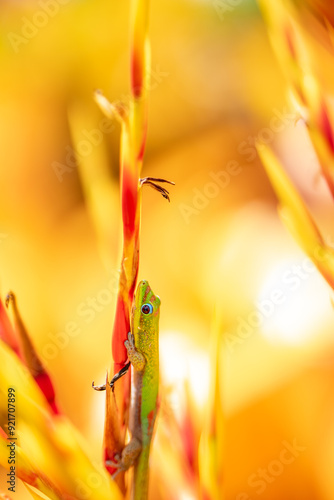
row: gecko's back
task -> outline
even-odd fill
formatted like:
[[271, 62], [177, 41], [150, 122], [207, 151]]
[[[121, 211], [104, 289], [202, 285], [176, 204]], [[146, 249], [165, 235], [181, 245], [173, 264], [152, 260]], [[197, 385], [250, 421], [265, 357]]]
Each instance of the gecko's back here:
[[134, 335], [136, 349], [145, 357], [145, 365], [142, 371], [133, 370], [133, 378], [131, 402], [132, 408], [131, 412], [132, 416], [130, 427], [131, 433], [142, 443], [142, 450], [134, 468], [134, 500], [147, 500], [148, 480], [148, 462], [150, 450], [150, 445], [153, 433], [157, 410], [159, 382], [159, 328], [160, 298], [154, 295], [147, 281], [141, 281], [137, 288], [132, 315], [133, 321], [131, 330]]

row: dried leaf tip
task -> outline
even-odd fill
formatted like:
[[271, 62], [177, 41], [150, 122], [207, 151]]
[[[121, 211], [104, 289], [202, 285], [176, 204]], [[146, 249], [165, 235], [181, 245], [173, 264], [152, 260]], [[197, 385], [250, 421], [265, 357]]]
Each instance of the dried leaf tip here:
[[94, 91], [94, 99], [96, 103], [105, 116], [110, 119], [117, 119], [122, 124], [127, 118], [127, 106], [123, 103], [117, 103], [119, 102], [112, 103], [106, 98], [101, 90], [99, 89]]
[[140, 178], [140, 184], [141, 186], [145, 185], [145, 184], [150, 186], [154, 189], [158, 191], [162, 196], [170, 202], [169, 191], [165, 188], [159, 185], [158, 183], [167, 183], [173, 185], [175, 185], [175, 183], [171, 181], [159, 178], [150, 177]]

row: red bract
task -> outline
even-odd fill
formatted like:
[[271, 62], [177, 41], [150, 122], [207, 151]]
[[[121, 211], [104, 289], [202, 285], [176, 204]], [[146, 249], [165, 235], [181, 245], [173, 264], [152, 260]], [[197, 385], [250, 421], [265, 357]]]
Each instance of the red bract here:
[[[15, 333], [10, 324], [6, 312], [1, 304], [0, 309], [1, 323], [6, 328], [7, 336], [12, 339], [12, 343], [6, 342], [25, 364], [43, 393], [53, 412], [57, 414], [59, 411], [55, 401], [55, 391], [50, 377], [43, 365], [31, 340], [18, 309], [14, 293], [10, 291], [6, 298], [6, 305], [7, 307], [11, 306], [14, 320], [14, 325]], [[16, 339], [19, 339], [18, 343]]]
[[7, 313], [1, 300], [0, 301], [0, 338], [20, 357], [19, 343], [16, 337], [12, 326], [9, 320]]

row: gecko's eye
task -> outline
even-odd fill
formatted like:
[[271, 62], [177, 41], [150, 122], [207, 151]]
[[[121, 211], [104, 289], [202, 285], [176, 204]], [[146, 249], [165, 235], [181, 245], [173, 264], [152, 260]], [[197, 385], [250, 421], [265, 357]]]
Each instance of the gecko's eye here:
[[153, 311], [153, 306], [151, 304], [147, 303], [143, 304], [141, 308], [141, 312], [146, 315], [151, 314]]

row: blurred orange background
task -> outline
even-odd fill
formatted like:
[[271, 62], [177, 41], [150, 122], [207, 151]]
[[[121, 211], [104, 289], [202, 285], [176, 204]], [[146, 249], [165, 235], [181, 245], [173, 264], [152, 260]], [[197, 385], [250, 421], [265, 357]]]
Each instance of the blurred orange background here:
[[[287, 170], [318, 222], [329, 245], [334, 242], [332, 200], [320, 175], [318, 163], [304, 126], [288, 103], [286, 83], [271, 48], [265, 26], [255, 2], [244, 0], [222, 13], [215, 2], [200, 0], [155, 0], [151, 4], [150, 34], [152, 50], [148, 140], [143, 174], [173, 180], [170, 205], [154, 191], [144, 188], [139, 279], [147, 279], [161, 299], [161, 347], [162, 383], [173, 396], [175, 413], [182, 412], [182, 383], [188, 379], [196, 401], [198, 425], [203, 421], [209, 389], [209, 341], [214, 307], [219, 312], [223, 331], [223, 397], [226, 414], [226, 499], [334, 499], [334, 423], [334, 348], [332, 291], [282, 225], [276, 213], [276, 199], [254, 147], [255, 140], [272, 145], [284, 160]], [[2, 299], [9, 290], [15, 291], [24, 320], [54, 380], [60, 406], [86, 438], [96, 458], [100, 459], [105, 399], [90, 389], [92, 380], [102, 383], [111, 358], [110, 344], [120, 259], [121, 233], [118, 181], [119, 125], [107, 125], [92, 98], [93, 90], [100, 87], [111, 101], [125, 99], [129, 92], [128, 2], [104, 0], [50, 1], [55, 10], [42, 16], [44, 1], [1, 1], [0, 161], [0, 274]], [[318, 48], [323, 61], [322, 76], [331, 89], [332, 72], [324, 49]], [[281, 458], [287, 442], [297, 455], [287, 464]], [[15, 498], [30, 498], [21, 486]], [[1, 487], [5, 491], [5, 471], [1, 471]]]

